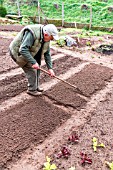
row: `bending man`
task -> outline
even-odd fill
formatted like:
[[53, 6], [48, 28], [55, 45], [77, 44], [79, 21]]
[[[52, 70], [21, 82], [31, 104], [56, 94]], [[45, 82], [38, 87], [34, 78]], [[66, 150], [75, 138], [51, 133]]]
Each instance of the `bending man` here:
[[40, 70], [41, 60], [43, 55], [50, 75], [50, 76], [54, 76], [55, 74], [52, 68], [52, 64], [50, 52], [50, 40], [59, 40], [58, 33], [56, 26], [52, 24], [43, 25], [39, 24], [34, 24], [36, 25], [29, 25], [24, 27], [18, 34], [11, 43], [9, 47], [10, 51], [10, 54], [13, 60], [22, 68], [25, 73], [28, 80], [28, 88], [27, 93], [34, 96], [40, 95], [43, 90], [43, 89], [39, 87], [39, 82]]

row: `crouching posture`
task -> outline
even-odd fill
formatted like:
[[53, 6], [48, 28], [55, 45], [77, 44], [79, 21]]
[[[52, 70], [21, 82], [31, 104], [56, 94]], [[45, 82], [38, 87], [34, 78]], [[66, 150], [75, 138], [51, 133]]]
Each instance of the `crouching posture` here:
[[11, 43], [9, 47], [10, 51], [10, 54], [13, 60], [22, 68], [25, 73], [28, 80], [28, 86], [27, 93], [34, 96], [40, 95], [43, 90], [43, 89], [39, 87], [39, 85], [40, 69], [42, 56], [44, 56], [45, 61], [48, 69], [48, 74], [49, 72], [50, 76], [55, 76], [55, 74], [52, 68], [52, 64], [50, 52], [50, 40], [59, 40], [58, 33], [56, 26], [52, 24], [43, 25], [39, 24], [35, 24], [33, 25], [29, 25], [24, 27], [17, 35]]

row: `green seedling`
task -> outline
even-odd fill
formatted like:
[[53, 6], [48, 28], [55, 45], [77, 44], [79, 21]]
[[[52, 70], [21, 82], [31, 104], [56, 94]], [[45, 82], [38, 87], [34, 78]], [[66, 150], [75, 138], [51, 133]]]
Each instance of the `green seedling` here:
[[109, 163], [110, 162], [106, 162], [107, 166], [112, 170], [113, 170], [113, 162]]
[[95, 58], [95, 56], [91, 56], [91, 58]]
[[47, 155], [46, 160], [47, 162], [44, 163], [44, 167], [43, 170], [56, 170], [57, 168], [55, 164], [51, 164], [51, 160]]
[[99, 41], [103, 41], [103, 38], [99, 38]]
[[59, 39], [57, 42], [57, 43], [60, 47], [64, 47], [66, 44], [65, 40], [63, 39]]
[[95, 152], [97, 151], [97, 147], [105, 147], [105, 145], [103, 143], [99, 144], [98, 144], [96, 136], [95, 138], [94, 136], [92, 142], [93, 140], [93, 148]]
[[86, 44], [87, 46], [91, 46], [91, 42], [89, 41], [87, 41]]

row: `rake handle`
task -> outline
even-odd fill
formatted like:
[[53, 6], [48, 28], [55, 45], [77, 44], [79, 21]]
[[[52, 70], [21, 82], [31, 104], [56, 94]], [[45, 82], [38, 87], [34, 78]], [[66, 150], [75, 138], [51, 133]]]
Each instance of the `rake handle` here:
[[[72, 87], [77, 89], [77, 87], [62, 79], [56, 76], [54, 76], [55, 78], [65, 83], [66, 84], [67, 84]], [[45, 69], [40, 68], [40, 70], [49, 75], [48, 71], [44, 70]]]

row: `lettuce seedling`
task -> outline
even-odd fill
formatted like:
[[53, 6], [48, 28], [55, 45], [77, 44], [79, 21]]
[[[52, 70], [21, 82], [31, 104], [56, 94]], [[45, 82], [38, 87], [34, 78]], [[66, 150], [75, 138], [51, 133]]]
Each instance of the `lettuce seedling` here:
[[95, 152], [97, 151], [97, 147], [105, 147], [105, 145], [103, 143], [99, 144], [98, 145], [97, 138], [93, 137], [93, 141], [92, 139], [93, 143], [93, 148]]
[[63, 146], [57, 156], [57, 158], [62, 158], [60, 157], [68, 158], [71, 154], [69, 150], [66, 146]]
[[68, 141], [75, 143], [78, 143], [79, 139], [79, 138], [76, 134], [72, 134], [74, 135], [69, 136]]
[[113, 161], [112, 163], [106, 162], [107, 166], [112, 170], [113, 170]]
[[57, 43], [60, 47], [64, 47], [66, 44], [65, 40], [62, 38], [58, 40]]
[[56, 170], [56, 168], [57, 168], [55, 164], [51, 164], [50, 162], [51, 160], [47, 155], [46, 160], [48, 161], [44, 163], [44, 167], [43, 170]]
[[86, 164], [84, 163], [92, 164], [92, 160], [89, 158], [88, 158], [87, 154], [85, 154], [81, 152], [80, 154], [81, 156], [81, 164], [84, 165]]

